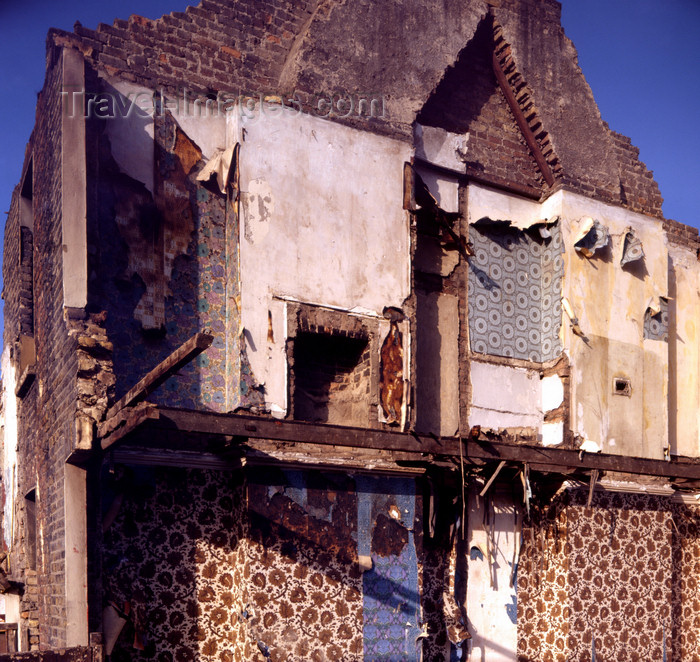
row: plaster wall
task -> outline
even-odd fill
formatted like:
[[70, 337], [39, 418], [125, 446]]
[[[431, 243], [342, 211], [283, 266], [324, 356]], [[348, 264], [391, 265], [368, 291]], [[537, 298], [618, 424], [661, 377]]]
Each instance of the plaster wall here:
[[246, 348], [253, 374], [265, 387], [268, 406], [278, 414], [287, 410], [286, 391], [285, 317], [283, 301], [297, 301], [379, 316], [385, 306], [401, 307], [409, 292], [409, 217], [402, 208], [403, 164], [410, 156], [410, 146], [400, 142], [308, 116], [278, 112], [272, 115], [262, 112], [241, 118], [240, 176], [242, 219], [240, 240], [242, 324], [245, 330]]
[[[557, 192], [549, 202], [565, 220], [563, 225], [565, 270], [564, 293], [578, 321], [582, 336], [573, 333], [568, 322], [562, 325], [564, 344], [570, 354], [572, 368], [572, 426], [575, 433], [598, 444], [604, 452], [662, 459], [668, 440], [668, 342], [646, 339], [643, 333], [645, 312], [651, 303], [668, 294], [668, 249], [666, 236], [659, 221], [616, 206], [606, 204], [567, 192]], [[598, 219], [610, 232], [609, 246], [599, 250], [589, 259], [575, 251], [574, 245], [583, 217]], [[625, 268], [620, 266], [625, 234], [630, 227], [642, 242], [645, 258]], [[617, 377], [630, 379], [631, 396], [613, 394], [613, 379]]]
[[[535, 222], [560, 216], [563, 242], [564, 276], [561, 294], [570, 305], [582, 334], [574, 333], [567, 315], [563, 314], [560, 335], [572, 366], [572, 429], [579, 437], [596, 442], [603, 451], [643, 457], [662, 458], [668, 446], [669, 342], [644, 337], [644, 318], [648, 307], [669, 294], [669, 248], [662, 224], [657, 220], [614, 205], [607, 204], [567, 191], [559, 191], [541, 203], [475, 185], [469, 185], [469, 222], [473, 223], [484, 217], [510, 221], [513, 226], [524, 228]], [[588, 259], [574, 249], [586, 216], [592, 217], [604, 225], [610, 233], [609, 243]], [[692, 400], [696, 381], [692, 374], [697, 366], [697, 352], [690, 343], [680, 343], [678, 337], [670, 339], [672, 353], [677, 348], [677, 360], [685, 362], [677, 377], [688, 391], [687, 402]], [[692, 272], [687, 265], [679, 269], [678, 279], [684, 290], [680, 307], [681, 323], [694, 333], [691, 317], [696, 314], [697, 298]], [[622, 268], [620, 264], [626, 234], [629, 229], [641, 240], [645, 257]], [[695, 413], [682, 405], [687, 395], [671, 395], [680, 399], [679, 415], [689, 428], [684, 438], [697, 440], [698, 425]], [[629, 395], [612, 394], [614, 378], [628, 379], [632, 387]], [[473, 377], [475, 404], [480, 396], [477, 384], [484, 381]], [[559, 431], [547, 430], [547, 439], [553, 433], [559, 438]], [[683, 441], [684, 448], [692, 448], [693, 441]]]
[[516, 659], [517, 641], [517, 604], [516, 587], [511, 584], [516, 548], [520, 541], [520, 535], [516, 532], [518, 513], [509, 491], [501, 491], [495, 485], [485, 499], [476, 497], [482, 486], [472, 487], [469, 500], [468, 523], [469, 554], [468, 569], [467, 610], [470, 626], [470, 661], [509, 662]]
[[695, 253], [684, 247], [669, 244], [669, 295], [676, 304], [670, 306], [669, 335], [669, 442], [671, 453], [694, 457], [700, 455], [699, 438], [700, 433], [698, 405], [700, 401], [700, 384], [697, 379], [700, 372], [700, 356], [698, 348], [698, 322], [700, 318], [700, 267]]
[[144, 184], [150, 193], [154, 195], [154, 118], [143, 110], [145, 101], [152, 100], [153, 92], [142, 87], [119, 79], [106, 78], [102, 83], [104, 91], [114, 96], [115, 116], [104, 124], [110, 144], [111, 153], [121, 171]]
[[538, 371], [477, 361], [472, 361], [470, 368], [470, 377], [472, 385], [472, 400], [469, 415], [469, 426], [479, 425], [485, 428], [495, 429], [509, 427], [530, 427], [541, 429], [543, 421], [541, 379]]
[[2, 480], [4, 491], [4, 507], [2, 527], [4, 544], [7, 549], [11, 549], [13, 541], [13, 510], [15, 501], [17, 497], [17, 446], [18, 440], [17, 399], [14, 393], [14, 386], [16, 382], [16, 372], [14, 364], [10, 359], [10, 345], [5, 345], [0, 361], [2, 376], [3, 423], [4, 427], [3, 438], [3, 467]]
[[[112, 77], [105, 76], [102, 81], [102, 88], [105, 98], [112, 98], [110, 111], [112, 115], [105, 124], [105, 129], [110, 142], [112, 156], [123, 173], [143, 183], [150, 193], [155, 195], [154, 184], [154, 92], [142, 86]], [[164, 98], [161, 112], [170, 111], [181, 129], [199, 148], [205, 161], [213, 157], [217, 149], [227, 149], [234, 137], [227, 128], [231, 123], [230, 116], [235, 113], [218, 112], [215, 104], [208, 113], [205, 107], [190, 102], [186, 103], [180, 96], [173, 99]]]
[[[83, 308], [87, 303], [87, 236], [86, 232], [87, 214], [86, 184], [87, 180], [86, 164], [85, 119], [82, 113], [76, 111], [66, 95], [64, 99], [61, 139], [62, 225], [63, 287], [63, 302], [66, 307]], [[63, 65], [63, 90], [85, 90], [85, 67], [83, 57], [78, 51], [66, 48], [62, 51]]]
[[514, 225], [521, 228], [526, 227], [539, 220], [543, 220], [543, 205], [535, 201], [471, 183], [468, 188], [468, 221], [472, 224], [485, 217], [495, 220], [509, 220]]
[[448, 436], [456, 434], [459, 426], [459, 387], [458, 298], [451, 295], [435, 293], [426, 294], [418, 293], [417, 298], [417, 315], [418, 319], [417, 340], [417, 373], [416, 396], [417, 430]]
[[79, 467], [66, 463], [64, 479], [65, 555], [66, 632], [66, 646], [88, 646], [88, 630], [87, 573], [87, 558], [86, 471]]

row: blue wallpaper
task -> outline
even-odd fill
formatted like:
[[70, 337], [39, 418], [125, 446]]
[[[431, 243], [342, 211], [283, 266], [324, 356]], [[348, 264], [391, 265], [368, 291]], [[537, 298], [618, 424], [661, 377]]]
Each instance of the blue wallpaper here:
[[563, 274], [562, 239], [558, 222], [546, 227], [551, 237], [542, 239], [537, 229], [522, 231], [501, 222], [480, 223], [470, 226], [470, 238], [475, 254], [469, 261], [468, 294], [468, 309], [471, 348], [472, 352], [541, 362], [556, 358], [562, 350], [559, 335], [561, 320], [561, 285]]

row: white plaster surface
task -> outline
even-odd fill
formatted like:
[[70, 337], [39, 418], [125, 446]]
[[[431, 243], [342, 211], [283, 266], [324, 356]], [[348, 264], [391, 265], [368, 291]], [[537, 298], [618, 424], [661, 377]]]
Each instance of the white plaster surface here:
[[[682, 300], [675, 336], [667, 343], [643, 338], [644, 313], [651, 299], [668, 295], [669, 247], [660, 220], [566, 191], [559, 191], [541, 203], [470, 183], [468, 201], [470, 224], [484, 217], [509, 221], [520, 228], [539, 220], [560, 217], [563, 237], [565, 274], [562, 294], [570, 303], [586, 340], [574, 335], [565, 314], [561, 333], [563, 344], [572, 364], [572, 428], [577, 434], [598, 444], [604, 451], [660, 459], [668, 443], [669, 351], [683, 362], [683, 366], [671, 371], [673, 389], [669, 395], [675, 409], [670, 420], [689, 455], [697, 452], [700, 424], [697, 411], [697, 377], [699, 364], [694, 322], [700, 312], [698, 297], [698, 264], [679, 265], [677, 286]], [[470, 424], [494, 425], [497, 420], [503, 421], [499, 427], [513, 423], [513, 410], [533, 412], [524, 405], [499, 403], [495, 389], [483, 388], [478, 374], [472, 374], [474, 401], [470, 414]], [[576, 252], [573, 245], [577, 232], [587, 216], [599, 220], [610, 231], [610, 247], [590, 259]], [[631, 228], [641, 241], [645, 252], [645, 260], [623, 269], [619, 263], [625, 234]], [[553, 381], [542, 386], [541, 405], [546, 412], [559, 398], [559, 390]], [[626, 377], [632, 382], [632, 397], [612, 395], [612, 377]], [[506, 391], [511, 392], [514, 386], [506, 380]], [[687, 344], [678, 338], [690, 338]]]
[[145, 114], [140, 109], [145, 107], [145, 101], [152, 98], [153, 92], [144, 88], [122, 80], [106, 78], [103, 84], [108, 93], [118, 95], [120, 105], [114, 118], [105, 122], [106, 131], [110, 142], [111, 152], [120, 170], [125, 174], [141, 182], [153, 195], [154, 189], [154, 125], [153, 117]]
[[465, 160], [468, 150], [469, 134], [455, 134], [440, 128], [415, 124], [414, 137], [416, 149], [416, 156], [432, 163], [463, 172], [465, 171]]
[[542, 401], [542, 410], [545, 412], [557, 409], [563, 403], [564, 397], [564, 389], [562, 380], [558, 375], [554, 374], [541, 379]]
[[542, 446], [554, 446], [562, 443], [564, 439], [564, 429], [563, 422], [556, 422], [552, 423], [543, 423], [542, 428]]
[[697, 405], [700, 401], [700, 362], [698, 324], [700, 324], [700, 265], [694, 252], [687, 248], [669, 244], [670, 271], [669, 295], [674, 298], [670, 301], [669, 365], [669, 441], [672, 453], [682, 455], [696, 457], [700, 454], [700, 409]]
[[537, 222], [553, 217], [557, 213], [546, 214], [541, 204], [535, 201], [479, 185], [471, 183], [468, 190], [468, 220], [471, 225], [484, 217], [494, 220], [509, 220], [515, 227], [525, 228]]
[[[571, 332], [568, 324], [564, 325], [564, 345], [569, 349], [572, 366], [573, 428], [579, 435], [598, 444], [602, 451], [661, 459], [668, 440], [668, 343], [643, 339], [644, 313], [651, 298], [668, 295], [668, 249], [667, 240], [660, 221], [616, 206], [606, 204], [572, 193], [559, 191], [549, 205], [558, 204], [563, 223], [565, 274], [564, 293], [577, 315], [580, 328], [587, 338], [585, 342]], [[578, 229], [586, 217], [597, 219], [610, 231], [610, 258], [600, 257], [586, 258], [576, 252], [572, 245]], [[621, 242], [630, 227], [642, 242], [645, 254], [644, 261], [633, 268], [620, 268]], [[613, 395], [612, 382], [614, 377], [628, 377], [632, 385], [632, 397]]]
[[479, 425], [494, 429], [508, 427], [531, 427], [540, 428], [543, 420], [542, 407], [542, 390], [539, 372], [510, 366], [492, 364], [479, 361], [471, 361], [470, 374], [472, 389], [472, 400], [469, 415], [469, 426]]
[[314, 117], [286, 113], [270, 116], [261, 114], [252, 121], [241, 119], [240, 177], [242, 217], [240, 244], [243, 325], [247, 332], [249, 361], [257, 381], [265, 384], [268, 405], [286, 409], [286, 382], [277, 375], [286, 375], [285, 334], [275, 334], [274, 347], [267, 347], [268, 314], [273, 298], [285, 298], [347, 310], [358, 308], [380, 316], [384, 306], [401, 307], [409, 292], [410, 248], [408, 214], [402, 209], [403, 187], [403, 165], [410, 157], [410, 146], [392, 139], [357, 130]]
[[87, 595], [87, 529], [86, 474], [85, 469], [66, 463], [64, 477], [65, 567], [66, 620], [66, 646], [88, 646]]
[[436, 200], [441, 209], [447, 212], [454, 213], [459, 212], [459, 182], [455, 179], [418, 166], [415, 169], [432, 195]]
[[[478, 547], [484, 558], [468, 559], [467, 612], [469, 617], [470, 647], [471, 654], [469, 660], [473, 662], [512, 662], [516, 659], [517, 643], [517, 626], [515, 622], [516, 590], [509, 585], [519, 537], [516, 533], [516, 507], [506, 490], [500, 491], [497, 483], [490, 490], [491, 501], [481, 498], [477, 500], [476, 495], [481, 486], [470, 489], [468, 516], [468, 548]], [[490, 532], [484, 528], [484, 509], [487, 503], [492, 503], [493, 535], [489, 541]], [[491, 551], [491, 563], [487, 557]]]
[[[84, 308], [87, 304], [87, 185], [86, 162], [85, 119], [82, 113], [74, 112], [72, 100], [67, 95], [64, 99], [62, 122], [62, 132], [61, 167], [62, 187], [61, 192], [62, 210], [63, 304], [67, 307]], [[63, 66], [63, 90], [85, 90], [84, 62], [83, 57], [77, 50], [66, 48], [62, 50]]]
[[1, 356], [2, 390], [3, 407], [2, 411], [3, 431], [3, 467], [2, 478], [5, 497], [3, 515], [3, 535], [6, 549], [12, 549], [13, 543], [13, 508], [17, 495], [17, 453], [18, 433], [17, 400], [14, 391], [16, 384], [16, 370], [10, 359], [10, 345], [5, 345]]

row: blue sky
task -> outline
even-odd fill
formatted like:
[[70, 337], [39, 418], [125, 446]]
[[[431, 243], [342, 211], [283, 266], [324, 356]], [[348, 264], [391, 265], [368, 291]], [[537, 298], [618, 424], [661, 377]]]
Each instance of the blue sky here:
[[[603, 117], [613, 129], [629, 136], [641, 152], [641, 158], [654, 173], [664, 199], [665, 216], [700, 227], [700, 132], [697, 121], [700, 104], [700, 0], [563, 0], [563, 26], [578, 49], [579, 62], [596, 98]], [[8, 211], [12, 190], [19, 178], [25, 148], [34, 120], [36, 96], [43, 84], [46, 34], [49, 26], [70, 30], [77, 19], [86, 27], [95, 28], [99, 22], [111, 23], [115, 17], [126, 18], [134, 12], [153, 19], [170, 11], [182, 11], [190, 3], [185, 0], [95, 0], [24, 0], [20, 2], [0, 0], [0, 87], [5, 93], [0, 109], [0, 125], [3, 129], [0, 153], [0, 212]]]

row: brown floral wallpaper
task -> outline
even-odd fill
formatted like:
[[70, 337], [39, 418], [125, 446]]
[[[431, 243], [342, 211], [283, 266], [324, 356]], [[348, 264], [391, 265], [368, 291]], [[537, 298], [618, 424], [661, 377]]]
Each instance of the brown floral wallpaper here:
[[340, 474], [315, 475], [292, 472], [270, 471], [252, 477], [249, 486], [250, 520], [250, 540], [247, 546], [247, 573], [252, 616], [248, 624], [253, 639], [269, 652], [271, 662], [363, 662], [362, 623], [362, 577], [357, 556], [357, 500], [352, 479]]
[[[585, 508], [586, 491], [574, 492], [569, 503], [562, 503], [555, 518], [525, 528], [523, 551], [518, 571], [518, 659], [524, 662], [571, 660], [617, 661], [622, 660], [688, 660], [696, 658], [674, 652], [672, 609], [674, 604], [673, 561], [674, 534], [673, 509], [666, 497], [597, 492], [590, 509]], [[694, 554], [680, 545], [674, 556], [681, 558]], [[688, 598], [683, 594], [678, 604], [687, 604]], [[693, 606], [686, 610], [692, 619]], [[700, 560], [700, 548], [694, 545]]]
[[672, 655], [668, 654], [668, 660], [675, 662], [700, 662], [700, 506], [680, 504], [674, 504], [672, 508], [674, 523], [672, 534], [673, 544], [672, 601], [672, 636], [673, 646]]
[[246, 535], [244, 511], [245, 503], [244, 487], [230, 473], [202, 470], [126, 468], [118, 466], [111, 496], [121, 501], [118, 515], [104, 535], [102, 556], [105, 602], [111, 601], [129, 613], [129, 619], [121, 633], [111, 658], [112, 662], [151, 660], [162, 662], [240, 662], [251, 659], [244, 656], [245, 624], [240, 615], [244, 608], [242, 571], [246, 564], [242, 543]]

